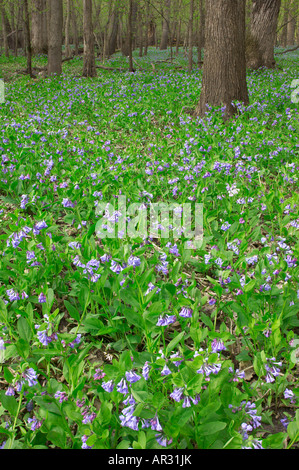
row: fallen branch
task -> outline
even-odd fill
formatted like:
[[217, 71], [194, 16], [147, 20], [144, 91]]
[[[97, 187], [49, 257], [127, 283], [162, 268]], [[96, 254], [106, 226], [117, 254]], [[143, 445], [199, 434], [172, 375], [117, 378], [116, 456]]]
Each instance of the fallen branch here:
[[290, 49], [280, 52], [275, 53], [278, 55], [284, 54], [289, 52], [294, 51], [298, 49], [299, 49], [299, 45], [297, 45], [297, 46], [291, 49]]

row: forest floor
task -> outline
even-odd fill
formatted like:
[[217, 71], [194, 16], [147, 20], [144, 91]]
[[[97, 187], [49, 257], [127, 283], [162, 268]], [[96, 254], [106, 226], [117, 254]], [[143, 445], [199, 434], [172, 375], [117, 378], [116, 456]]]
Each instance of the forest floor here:
[[192, 115], [200, 96], [202, 72], [196, 68], [188, 75], [186, 54], [150, 49], [146, 58], [134, 53], [135, 73], [128, 73], [128, 59], [118, 53], [104, 62], [98, 59], [97, 79], [82, 78], [82, 56], [64, 62], [61, 77], [45, 78], [38, 74], [48, 61], [43, 55], [32, 60], [36, 79], [24, 74], [26, 57], [0, 57], [0, 77], [5, 83], [5, 101], [0, 106], [0, 404], [0, 446], [4, 448], [184, 449], [297, 448], [299, 440], [298, 383], [299, 306], [298, 265], [298, 198], [299, 142], [298, 73], [299, 51], [277, 55], [277, 69], [247, 72], [250, 106], [235, 103], [240, 112], [231, 120], [224, 123], [220, 109], [208, 109], [204, 120]]

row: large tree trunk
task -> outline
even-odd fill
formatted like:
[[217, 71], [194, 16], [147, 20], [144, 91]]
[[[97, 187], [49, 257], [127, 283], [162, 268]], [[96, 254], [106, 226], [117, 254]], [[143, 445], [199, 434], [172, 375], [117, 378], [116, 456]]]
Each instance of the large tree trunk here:
[[113, 54], [115, 53], [117, 44], [117, 39], [119, 24], [119, 12], [118, 7], [119, 6], [115, 5], [109, 23], [107, 37], [108, 35], [107, 42], [107, 57], [109, 57]]
[[223, 113], [225, 118], [229, 118], [238, 111], [236, 107], [232, 105], [232, 101], [242, 101], [246, 106], [249, 102], [246, 78], [245, 45], [245, 0], [206, 0], [205, 54], [204, 58], [202, 88], [199, 103], [195, 111], [195, 115], [203, 116], [207, 111], [207, 105], [219, 107], [220, 106], [225, 107]]
[[49, 3], [49, 29], [48, 44], [49, 48], [48, 55], [48, 75], [50, 76], [55, 74], [60, 75], [62, 72], [62, 39], [63, 17], [63, 5], [62, 0], [51, 0]]
[[92, 0], [83, 0], [83, 25], [84, 47], [84, 57], [83, 72], [83, 76], [88, 77], [96, 77], [97, 73], [96, 70], [95, 59], [94, 40], [92, 20]]
[[47, 24], [47, 4], [46, 0], [34, 0], [32, 3], [32, 50], [34, 54], [40, 54], [44, 53], [47, 54], [48, 50]]
[[274, 49], [276, 38], [277, 23], [281, 4], [281, 0], [253, 0], [253, 4], [251, 20], [250, 31], [247, 41], [247, 66], [253, 69], [257, 69], [261, 67], [275, 68]]
[[162, 35], [160, 45], [160, 50], [164, 50], [167, 49], [169, 34], [170, 26], [169, 28], [170, 22], [170, 14], [171, 0], [165, 0], [165, 8], [163, 12], [163, 18]]

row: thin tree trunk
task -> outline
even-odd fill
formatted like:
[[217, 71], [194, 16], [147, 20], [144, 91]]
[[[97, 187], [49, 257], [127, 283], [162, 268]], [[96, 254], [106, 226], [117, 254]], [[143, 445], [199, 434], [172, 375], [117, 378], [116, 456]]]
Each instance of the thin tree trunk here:
[[62, 0], [51, 0], [49, 3], [49, 37], [48, 42], [49, 46], [48, 59], [48, 75], [51, 76], [55, 74], [59, 76], [62, 72], [62, 39], [63, 17], [63, 7]]
[[296, 2], [295, 0], [291, 0], [290, 2], [288, 19], [287, 30], [287, 46], [291, 46], [295, 44], [295, 40], [296, 22], [296, 10], [297, 10], [296, 6]]
[[253, 7], [252, 11], [250, 31], [247, 42], [247, 64], [249, 68], [256, 69], [262, 67], [275, 68], [274, 49], [276, 39], [277, 23], [281, 4], [281, 0], [253, 0]]
[[132, 45], [132, 26], [133, 6], [133, 0], [129, 0], [129, 10], [128, 29], [128, 38], [129, 66], [129, 72], [133, 72], [134, 71], [133, 66]]
[[71, 10], [72, 29], [73, 37], [73, 41], [75, 48], [75, 55], [78, 56], [79, 54], [79, 39], [78, 32], [76, 15], [75, 8], [72, 1]]
[[32, 49], [31, 44], [30, 27], [30, 23], [28, 5], [28, 0], [24, 0], [24, 5], [25, 23], [24, 21], [25, 27], [26, 42], [27, 54], [27, 71], [31, 78], [32, 76], [33, 78], [32, 69]]
[[281, 34], [280, 39], [281, 45], [284, 47], [286, 47], [287, 43], [287, 34], [288, 24], [289, 10], [289, 6], [287, 2], [284, 7], [283, 20], [283, 25]]
[[195, 111], [195, 115], [204, 116], [207, 110], [207, 105], [214, 106], [222, 106], [224, 118], [228, 118], [235, 114], [238, 110], [232, 103], [234, 101], [242, 101], [246, 106], [249, 102], [246, 78], [245, 45], [245, 0], [206, 0], [206, 37], [202, 87], [199, 103]]
[[66, 0], [66, 11], [65, 30], [65, 58], [69, 58], [71, 56], [70, 41], [70, 26], [71, 14], [70, 7], [71, 9], [70, 0]]
[[83, 76], [88, 77], [96, 77], [97, 74], [96, 69], [95, 60], [94, 39], [92, 21], [92, 0], [83, 0], [83, 25], [84, 47], [83, 72]]
[[5, 8], [3, 2], [3, 0], [0, 4], [1, 8], [2, 27], [3, 42], [4, 52], [6, 57], [9, 57], [9, 50], [7, 34], [8, 34], [6, 26], [6, 19]]
[[163, 13], [163, 15], [162, 36], [160, 44], [160, 50], [164, 50], [167, 49], [169, 34], [170, 13], [171, 4], [171, 0], [165, 0], [165, 9]]
[[190, 74], [192, 70], [193, 60], [193, 25], [194, 5], [194, 0], [190, 0], [189, 11], [189, 18], [188, 31], [189, 41], [188, 60], [188, 71]]
[[47, 23], [47, 4], [46, 0], [34, 0], [32, 3], [32, 22], [31, 20], [32, 28], [31, 40], [32, 44], [32, 52], [35, 54], [47, 53], [48, 51]]
[[197, 47], [198, 51], [198, 67], [201, 68], [203, 64], [202, 57], [202, 49], [204, 48], [205, 36], [205, 17], [204, 4], [204, 0], [199, 0], [199, 12], [200, 18], [199, 22], [198, 35], [198, 43]]

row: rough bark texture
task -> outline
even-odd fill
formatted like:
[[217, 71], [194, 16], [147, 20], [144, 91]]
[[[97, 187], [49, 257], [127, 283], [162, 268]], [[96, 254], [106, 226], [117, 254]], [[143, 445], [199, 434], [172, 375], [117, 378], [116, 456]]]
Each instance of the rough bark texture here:
[[246, 79], [245, 44], [245, 0], [206, 0], [205, 52], [203, 70], [203, 74], [202, 89], [199, 103], [195, 111], [195, 115], [203, 116], [207, 110], [207, 105], [214, 106], [225, 106], [224, 117], [228, 118], [237, 112], [236, 107], [232, 105], [232, 101], [242, 101], [245, 105], [249, 103]]
[[281, 4], [281, 0], [253, 0], [253, 4], [251, 20], [250, 31], [247, 40], [247, 48], [246, 52], [247, 66], [253, 69], [257, 69], [261, 67], [275, 68], [274, 49], [276, 38], [277, 23]]
[[83, 27], [84, 47], [84, 51], [83, 76], [88, 77], [94, 77], [97, 75], [95, 61], [94, 38], [93, 32], [92, 19], [92, 0], [83, 0]]
[[163, 12], [164, 19], [163, 17], [163, 19], [162, 34], [160, 46], [160, 50], [164, 50], [167, 49], [169, 34], [169, 30], [170, 30], [169, 26], [170, 22], [170, 16], [171, 0], [165, 0], [165, 8]]
[[47, 4], [46, 0], [34, 0], [32, 3], [32, 21], [31, 25], [32, 33], [32, 52], [35, 54], [47, 54], [48, 50], [47, 25]]
[[63, 17], [63, 7], [62, 0], [52, 0], [48, 2], [49, 6], [49, 20], [48, 43], [49, 50], [48, 53], [48, 75], [50, 76], [55, 74], [60, 75], [62, 72], [62, 39]]

